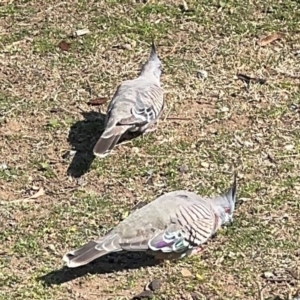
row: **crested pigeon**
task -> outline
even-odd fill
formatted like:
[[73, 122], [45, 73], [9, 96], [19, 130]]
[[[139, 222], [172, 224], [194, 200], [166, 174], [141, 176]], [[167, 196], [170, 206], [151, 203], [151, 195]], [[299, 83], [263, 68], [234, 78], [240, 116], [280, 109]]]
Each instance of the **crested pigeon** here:
[[226, 192], [221, 195], [210, 198], [206, 197], [202, 197], [192, 192], [181, 190], [167, 193], [159, 197], [145, 206], [135, 211], [113, 229], [105, 236], [89, 242], [80, 248], [76, 250], [68, 252], [63, 256], [63, 260], [69, 268], [73, 268], [81, 266], [109, 253], [123, 251], [145, 251], [149, 254], [151, 254], [157, 259], [178, 259], [182, 257], [199, 253], [203, 250], [201, 245], [207, 242], [209, 238], [213, 236], [220, 227], [233, 221], [233, 213], [235, 208], [236, 194], [236, 176], [233, 184]]
[[139, 76], [135, 79], [122, 82], [118, 87], [108, 107], [104, 126], [105, 130], [97, 142], [93, 149], [94, 155], [98, 157], [104, 157], [113, 149], [123, 135], [128, 132], [136, 132], [141, 134], [156, 130], [155, 126], [162, 112], [164, 107], [163, 90], [160, 84], [160, 77], [162, 70], [162, 64], [156, 53], [155, 44], [152, 42], [150, 57], [143, 66]]

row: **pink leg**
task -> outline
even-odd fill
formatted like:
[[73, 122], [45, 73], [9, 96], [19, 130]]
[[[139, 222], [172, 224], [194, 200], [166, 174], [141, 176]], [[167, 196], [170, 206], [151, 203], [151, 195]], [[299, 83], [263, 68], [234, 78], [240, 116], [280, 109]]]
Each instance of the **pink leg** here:
[[191, 253], [191, 255], [197, 255], [201, 254], [204, 250], [205, 249], [200, 246], [199, 246], [195, 248], [194, 248]]
[[157, 130], [157, 126], [156, 125], [152, 125], [152, 126], [146, 129], [145, 132], [145, 133], [149, 133], [154, 131]]
[[153, 121], [152, 123], [145, 125], [139, 128], [139, 132], [142, 132], [143, 134], [155, 131], [157, 128], [157, 122], [158, 124], [157, 120], [156, 122]]

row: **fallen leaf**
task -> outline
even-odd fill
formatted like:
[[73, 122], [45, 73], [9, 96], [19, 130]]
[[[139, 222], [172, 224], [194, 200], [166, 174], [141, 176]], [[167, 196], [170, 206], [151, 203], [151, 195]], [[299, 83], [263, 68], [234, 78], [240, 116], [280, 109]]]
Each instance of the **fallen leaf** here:
[[44, 195], [45, 195], [45, 192], [42, 186], [35, 194], [29, 197], [29, 199], [36, 199]]
[[273, 34], [272, 34], [257, 41], [257, 44], [260, 46], [265, 46], [271, 43], [276, 40], [281, 39], [282, 37], [279, 33], [275, 33]]
[[185, 277], [192, 277], [193, 276], [191, 272], [187, 269], [182, 269], [181, 272], [182, 276]]
[[64, 41], [61, 41], [58, 45], [59, 48], [64, 51], [68, 51], [70, 48], [71, 44]]
[[203, 280], [203, 276], [197, 273], [196, 275], [196, 279], [200, 281]]
[[108, 100], [108, 98], [104, 97], [100, 97], [89, 101], [88, 104], [89, 105], [98, 106], [103, 104], [107, 102]]

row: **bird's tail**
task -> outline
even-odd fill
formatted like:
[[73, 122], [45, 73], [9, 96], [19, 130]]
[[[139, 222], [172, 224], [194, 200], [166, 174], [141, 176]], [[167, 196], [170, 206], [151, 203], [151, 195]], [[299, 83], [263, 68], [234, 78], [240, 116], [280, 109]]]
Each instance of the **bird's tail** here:
[[96, 242], [97, 241], [91, 241], [86, 244], [80, 248], [76, 250], [70, 251], [63, 256], [63, 260], [69, 268], [74, 268], [79, 267], [85, 265], [98, 258], [112, 252], [117, 252], [122, 250], [118, 243], [117, 239], [118, 235], [115, 235], [111, 237], [105, 237]]
[[119, 141], [122, 136], [126, 131], [129, 128], [126, 126], [118, 126], [108, 131], [106, 130], [99, 139], [95, 145], [93, 149], [93, 152], [95, 156], [100, 157], [104, 157], [109, 154], [109, 153], [116, 145]]

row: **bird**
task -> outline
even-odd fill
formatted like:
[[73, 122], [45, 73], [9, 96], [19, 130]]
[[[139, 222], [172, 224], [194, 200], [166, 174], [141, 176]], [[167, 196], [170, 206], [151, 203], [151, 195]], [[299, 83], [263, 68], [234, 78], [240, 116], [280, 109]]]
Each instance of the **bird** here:
[[157, 126], [157, 122], [163, 112], [164, 106], [163, 89], [161, 86], [160, 79], [162, 72], [162, 63], [156, 52], [156, 48], [153, 40], [152, 42], [150, 55], [147, 61], [143, 64], [139, 76], [135, 79], [123, 81], [117, 88], [107, 109], [103, 133], [93, 148], [93, 152], [96, 157], [106, 157], [116, 145], [120, 139], [126, 133], [135, 132], [142, 134], [156, 130]]
[[221, 226], [233, 223], [233, 214], [235, 209], [237, 185], [235, 176], [233, 184], [227, 191], [220, 195], [212, 197], [204, 197], [190, 191], [185, 190], [181, 190], [169, 192], [162, 195], [155, 200], [136, 210], [103, 237], [90, 241], [78, 249], [68, 252], [63, 256], [63, 260], [69, 268], [74, 268], [85, 265], [96, 259], [109, 253], [125, 251], [143, 251], [161, 261], [166, 260], [180, 259], [186, 256], [199, 254], [204, 250], [203, 246], [215, 233]]

